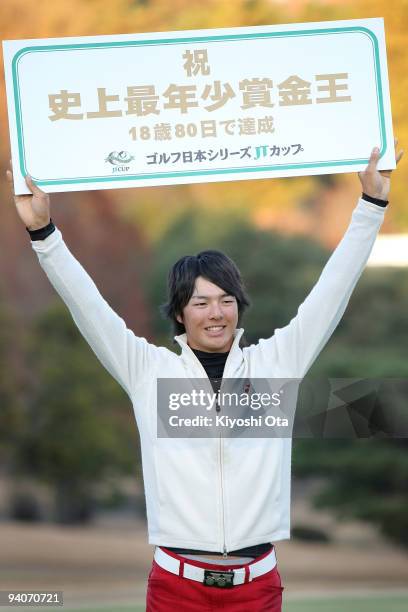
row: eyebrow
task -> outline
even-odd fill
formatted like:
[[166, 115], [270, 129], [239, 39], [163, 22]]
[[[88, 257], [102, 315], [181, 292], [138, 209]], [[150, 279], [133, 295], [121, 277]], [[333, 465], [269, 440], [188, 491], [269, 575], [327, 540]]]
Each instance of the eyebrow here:
[[[191, 299], [209, 299], [209, 296], [199, 295], [192, 295]], [[224, 293], [217, 297], [234, 297], [232, 295], [232, 294]]]

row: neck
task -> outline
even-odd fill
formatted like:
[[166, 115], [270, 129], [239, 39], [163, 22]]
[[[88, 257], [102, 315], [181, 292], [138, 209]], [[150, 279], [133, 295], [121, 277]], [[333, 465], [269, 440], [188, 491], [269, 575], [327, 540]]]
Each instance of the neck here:
[[197, 349], [193, 347], [189, 347], [196, 353], [202, 353], [206, 355], [227, 355], [230, 351], [230, 349], [226, 351], [205, 351], [201, 349]]

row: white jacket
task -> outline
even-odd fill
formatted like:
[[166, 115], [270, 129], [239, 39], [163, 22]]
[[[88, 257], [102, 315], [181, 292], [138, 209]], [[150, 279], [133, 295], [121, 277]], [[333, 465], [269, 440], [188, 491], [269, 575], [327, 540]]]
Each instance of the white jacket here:
[[[290, 538], [290, 502], [291, 442], [290, 438], [270, 439], [211, 438], [205, 439], [158, 439], [156, 433], [156, 378], [206, 378], [205, 370], [187, 344], [185, 334], [175, 338], [182, 350], [180, 356], [165, 347], [158, 347], [135, 335], [102, 297], [91, 279], [63, 242], [61, 232], [57, 229], [49, 237], [32, 245], [48, 278], [68, 307], [77, 326], [101, 362], [127, 392], [133, 404], [135, 417], [140, 432], [149, 535], [149, 544], [222, 552]], [[384, 216], [384, 208], [360, 199], [347, 232], [327, 263], [317, 283], [287, 326], [276, 330], [273, 336], [241, 350], [238, 342], [244, 330], [236, 330], [234, 342], [225, 366], [224, 378], [303, 378], [336, 327], [345, 309], [353, 289], [366, 263]]]

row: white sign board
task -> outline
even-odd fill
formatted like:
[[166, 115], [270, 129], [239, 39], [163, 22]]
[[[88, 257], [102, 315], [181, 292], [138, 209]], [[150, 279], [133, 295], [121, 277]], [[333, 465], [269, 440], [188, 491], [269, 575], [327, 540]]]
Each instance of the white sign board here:
[[3, 42], [11, 144], [16, 193], [28, 193], [23, 177], [28, 173], [47, 192], [250, 179], [359, 171], [365, 167], [373, 145], [381, 149], [380, 169], [395, 167], [391, 113], [383, 19], [373, 19], [145, 34], [7, 41]]

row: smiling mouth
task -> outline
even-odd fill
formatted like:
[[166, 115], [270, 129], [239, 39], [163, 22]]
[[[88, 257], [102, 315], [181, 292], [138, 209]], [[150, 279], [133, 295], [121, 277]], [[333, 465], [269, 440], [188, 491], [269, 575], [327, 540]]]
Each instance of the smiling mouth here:
[[220, 331], [221, 331], [227, 326], [223, 325], [220, 325], [216, 326], [209, 326], [204, 329], [207, 331], [215, 331], [213, 332]]

